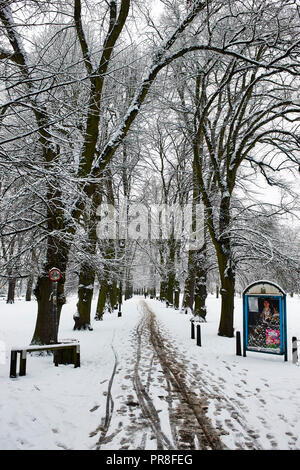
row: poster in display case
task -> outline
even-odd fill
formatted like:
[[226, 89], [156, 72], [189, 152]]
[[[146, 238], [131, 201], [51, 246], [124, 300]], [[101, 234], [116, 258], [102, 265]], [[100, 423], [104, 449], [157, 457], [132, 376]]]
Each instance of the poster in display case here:
[[282, 288], [273, 282], [260, 280], [248, 286], [245, 290], [243, 296], [244, 356], [246, 356], [246, 351], [254, 351], [264, 353], [283, 355], [287, 361], [286, 305], [286, 295]]

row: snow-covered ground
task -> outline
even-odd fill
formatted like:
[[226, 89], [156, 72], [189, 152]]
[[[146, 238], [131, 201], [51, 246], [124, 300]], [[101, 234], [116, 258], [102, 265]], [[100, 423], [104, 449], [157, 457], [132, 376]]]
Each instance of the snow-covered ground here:
[[[135, 297], [124, 304], [122, 318], [117, 318], [117, 312], [105, 314], [103, 322], [93, 322], [93, 332], [74, 332], [72, 316], [75, 310], [76, 297], [69, 299], [62, 312], [59, 339], [78, 338], [81, 345], [81, 367], [75, 370], [72, 365], [54, 367], [51, 357], [27, 357], [27, 376], [9, 379], [9, 359], [11, 346], [29, 344], [34, 329], [36, 314], [36, 302], [16, 301], [15, 305], [8, 305], [2, 300], [0, 304], [0, 346], [6, 346], [5, 361], [0, 350], [0, 449], [94, 449], [99, 439], [99, 428], [106, 414], [108, 387], [115, 366], [116, 373], [112, 386], [115, 410], [124, 397], [134, 400], [134, 392], [129, 372], [135, 351], [133, 345], [134, 337], [133, 332], [141, 316], [142, 297]], [[220, 306], [220, 300], [210, 295], [207, 300], [208, 314], [206, 323], [202, 325], [202, 347], [198, 347], [190, 337], [190, 323], [188, 315], [167, 308], [157, 300], [147, 300], [147, 305], [152, 309], [167, 340], [186, 361], [186, 373], [192, 377], [191, 382], [197, 394], [205, 393], [208, 400], [208, 415], [216, 429], [220, 432], [222, 443], [229, 449], [249, 448], [270, 449], [300, 449], [300, 368], [291, 361], [291, 336], [300, 337], [300, 297], [288, 298], [287, 304], [289, 361], [285, 363], [283, 357], [248, 352], [247, 358], [235, 356], [235, 340], [217, 336]], [[236, 297], [235, 328], [242, 331], [242, 300]], [[121, 411], [125, 441], [132, 414]], [[113, 440], [102, 447], [107, 450], [116, 450]]]

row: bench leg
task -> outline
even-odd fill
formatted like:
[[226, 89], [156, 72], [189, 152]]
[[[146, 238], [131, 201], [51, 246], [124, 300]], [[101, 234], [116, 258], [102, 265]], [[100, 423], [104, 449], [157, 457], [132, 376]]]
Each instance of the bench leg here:
[[10, 371], [10, 377], [12, 378], [16, 378], [17, 376], [16, 370], [17, 366], [17, 351], [11, 351]]
[[58, 367], [58, 358], [59, 352], [57, 351], [53, 351], [53, 361], [55, 365], [55, 367]]
[[74, 348], [74, 368], [80, 367], [80, 346], [78, 345], [77, 344]]
[[20, 361], [19, 372], [19, 376], [25, 376], [26, 374], [26, 361], [27, 351], [25, 350], [23, 350], [20, 355]]

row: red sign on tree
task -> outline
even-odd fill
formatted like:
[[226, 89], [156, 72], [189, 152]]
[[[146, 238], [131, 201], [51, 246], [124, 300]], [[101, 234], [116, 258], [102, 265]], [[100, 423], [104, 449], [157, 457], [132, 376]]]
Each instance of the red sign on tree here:
[[50, 281], [55, 282], [59, 281], [61, 279], [62, 275], [61, 271], [57, 268], [55, 268], [55, 267], [51, 269], [48, 274]]

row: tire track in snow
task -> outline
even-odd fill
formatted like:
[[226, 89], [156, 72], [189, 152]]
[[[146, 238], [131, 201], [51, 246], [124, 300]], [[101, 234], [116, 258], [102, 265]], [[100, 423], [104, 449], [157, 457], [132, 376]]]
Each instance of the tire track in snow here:
[[[205, 411], [207, 408], [206, 403], [203, 399], [199, 399], [186, 383], [185, 372], [185, 366], [179, 360], [175, 351], [171, 349], [170, 345], [166, 348], [166, 341], [161, 332], [155, 318], [155, 315], [144, 301], [143, 308], [147, 320], [151, 344], [156, 353], [165, 376], [166, 382], [173, 399], [170, 403], [169, 410], [170, 420], [172, 431], [177, 444], [177, 448], [185, 449], [190, 448], [211, 449], [215, 450], [224, 448], [217, 433], [212, 427], [209, 420], [206, 415]], [[178, 401], [179, 405], [177, 409], [172, 409], [172, 402]], [[183, 423], [177, 422], [183, 419]], [[174, 434], [174, 426], [177, 430]]]
[[101, 433], [95, 447], [96, 450], [100, 450], [102, 444], [109, 442], [121, 431], [118, 429], [109, 436], [108, 433], [110, 426], [113, 414], [114, 408], [114, 402], [111, 391], [117, 368], [118, 364], [118, 357], [113, 346], [111, 345], [112, 350], [114, 355], [114, 359], [115, 359], [111, 377], [108, 384], [106, 403], [106, 412], [101, 424], [94, 432], [90, 433], [90, 437], [96, 436], [99, 432]]
[[141, 360], [142, 337], [145, 333], [145, 329], [146, 325], [144, 316], [136, 328], [137, 348], [136, 362], [134, 368], [133, 385], [143, 414], [155, 435], [157, 442], [157, 449], [161, 450], [166, 448], [174, 451], [174, 448], [169, 440], [161, 430], [160, 419], [159, 415], [147, 390], [147, 387], [149, 390], [149, 378], [151, 375], [153, 360], [151, 362], [147, 382], [145, 386], [142, 383], [139, 371]]
[[[155, 315], [144, 301], [141, 302], [142, 317], [135, 330], [134, 340], [136, 357], [132, 380], [142, 414], [153, 434], [150, 439], [156, 438], [158, 450], [189, 449], [219, 449], [223, 448], [219, 437], [206, 415], [207, 406], [203, 398], [199, 398], [188, 386], [185, 379], [185, 367], [177, 356], [175, 351], [166, 340], [162, 334], [156, 321]], [[165, 407], [165, 413], [159, 414], [163, 410], [157, 408], [158, 399], [162, 400], [162, 407]], [[150, 364], [145, 373], [145, 363], [150, 360]], [[147, 438], [143, 438], [143, 445], [146, 445]], [[168, 433], [162, 430], [169, 429]]]
[[[99, 449], [150, 449], [165, 450], [224, 449], [219, 436], [206, 414], [207, 406], [206, 395], [197, 396], [188, 383], [188, 372], [185, 361], [167, 339], [161, 330], [153, 312], [143, 300], [141, 304], [141, 318], [132, 333], [132, 345], [133, 351], [126, 356], [122, 356], [124, 375], [122, 379], [120, 375], [116, 389], [135, 391], [136, 398], [132, 395], [128, 395], [126, 400], [125, 393], [116, 397], [112, 397], [112, 388], [119, 363], [117, 354], [112, 345], [115, 360], [108, 386], [106, 397], [106, 412], [100, 425], [90, 436], [101, 434], [94, 448]], [[125, 424], [117, 419], [118, 415], [126, 416]], [[131, 380], [132, 388], [125, 383], [127, 379]]]

